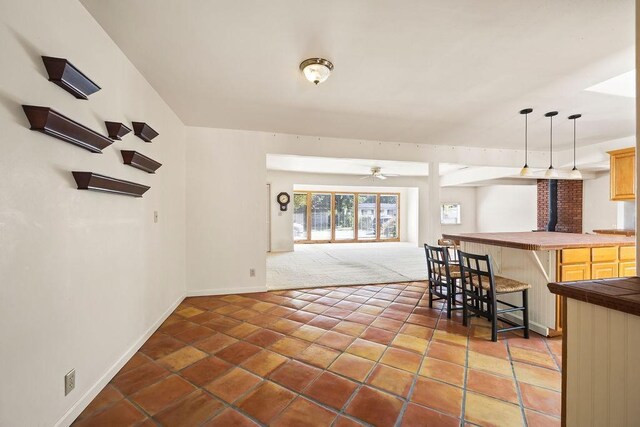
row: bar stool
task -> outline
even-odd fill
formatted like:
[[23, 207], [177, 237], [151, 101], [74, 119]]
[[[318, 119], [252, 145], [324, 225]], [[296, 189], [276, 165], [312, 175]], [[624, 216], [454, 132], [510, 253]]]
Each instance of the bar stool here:
[[[528, 298], [528, 291], [531, 285], [514, 280], [494, 275], [490, 255], [477, 255], [458, 251], [458, 257], [460, 261], [463, 299], [463, 325], [468, 326], [467, 318], [477, 316], [485, 317], [492, 323], [492, 341], [497, 342], [497, 333], [523, 329], [525, 338], [529, 339]], [[509, 294], [518, 292], [522, 292], [522, 307], [498, 299], [499, 295]], [[523, 321], [521, 325], [498, 315], [505, 313], [516, 312], [522, 311]], [[497, 320], [511, 325], [511, 327], [497, 329]], [[498, 303], [509, 308], [498, 309]]]
[[427, 261], [429, 297], [429, 307], [433, 308], [433, 301], [446, 300], [447, 308], [447, 318], [451, 319], [451, 314], [452, 310], [458, 310], [463, 308], [462, 306], [456, 307], [451, 307], [456, 304], [456, 289], [463, 290], [458, 284], [461, 278], [460, 265], [450, 264], [448, 253], [446, 247], [432, 246], [424, 244]]
[[456, 241], [451, 239], [442, 238], [437, 241], [438, 246], [445, 247], [447, 251], [448, 259], [450, 265], [455, 265], [459, 266], [459, 262], [458, 255], [459, 246]]

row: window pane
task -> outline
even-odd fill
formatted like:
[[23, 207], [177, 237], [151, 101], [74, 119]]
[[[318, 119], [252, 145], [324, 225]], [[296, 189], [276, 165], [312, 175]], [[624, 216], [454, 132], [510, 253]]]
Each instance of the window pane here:
[[294, 240], [307, 240], [307, 193], [295, 193], [294, 195], [293, 232]]
[[331, 194], [322, 194], [312, 193], [311, 198], [311, 240], [331, 240]]
[[376, 219], [377, 199], [377, 195], [373, 194], [360, 194], [358, 197], [358, 240], [372, 240], [376, 239]]
[[441, 204], [441, 224], [445, 225], [456, 224], [461, 224], [460, 211], [460, 204], [456, 203], [450, 203], [448, 204]]
[[335, 240], [353, 240], [355, 237], [354, 225], [355, 201], [355, 196], [352, 194], [335, 194]]
[[394, 239], [398, 237], [398, 195], [380, 195], [380, 239]]

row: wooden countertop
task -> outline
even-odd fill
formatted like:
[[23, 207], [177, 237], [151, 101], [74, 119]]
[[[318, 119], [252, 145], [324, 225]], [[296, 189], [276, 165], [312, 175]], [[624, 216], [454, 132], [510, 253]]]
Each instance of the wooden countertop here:
[[443, 234], [443, 238], [458, 240], [464, 242], [471, 242], [527, 250], [557, 250], [569, 248], [599, 247], [614, 246], [631, 246], [635, 245], [635, 237], [597, 234], [599, 235], [552, 232], [503, 232], [501, 233], [474, 233], [452, 234]]
[[619, 311], [635, 315], [640, 316], [640, 277], [631, 277], [629, 278], [621, 278], [574, 282], [550, 283], [548, 285], [549, 290], [555, 294]]
[[608, 234], [619, 235], [630, 236], [634, 236], [636, 235], [636, 231], [632, 229], [602, 229], [600, 230], [593, 230], [594, 233], [599, 234]]

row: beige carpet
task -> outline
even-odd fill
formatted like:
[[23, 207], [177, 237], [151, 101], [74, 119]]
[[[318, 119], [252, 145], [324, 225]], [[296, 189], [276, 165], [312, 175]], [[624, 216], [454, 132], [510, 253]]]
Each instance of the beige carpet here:
[[296, 245], [294, 252], [267, 254], [267, 289], [285, 289], [305, 287], [403, 282], [422, 280], [426, 280], [426, 264], [424, 250], [413, 243], [403, 243], [389, 242], [391, 243], [341, 244], [318, 244]]

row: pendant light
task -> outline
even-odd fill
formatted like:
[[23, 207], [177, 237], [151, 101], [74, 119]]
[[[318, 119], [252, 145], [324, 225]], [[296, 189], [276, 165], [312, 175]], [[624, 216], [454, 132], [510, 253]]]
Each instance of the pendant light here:
[[534, 110], [531, 108], [527, 108], [520, 111], [520, 115], [524, 115], [525, 119], [525, 162], [523, 167], [520, 173], [520, 175], [524, 177], [531, 176], [532, 172], [528, 165], [528, 115]]
[[581, 179], [583, 174], [579, 171], [576, 166], [576, 120], [581, 117], [581, 114], [575, 114], [568, 117], [568, 119], [573, 120], [573, 168], [570, 173], [570, 177], [573, 179]]
[[545, 117], [550, 117], [550, 164], [548, 169], [545, 174], [545, 178], [550, 179], [554, 179], [558, 177], [558, 172], [554, 169], [553, 164], [553, 117], [559, 113], [556, 111], [552, 111], [545, 114]]

